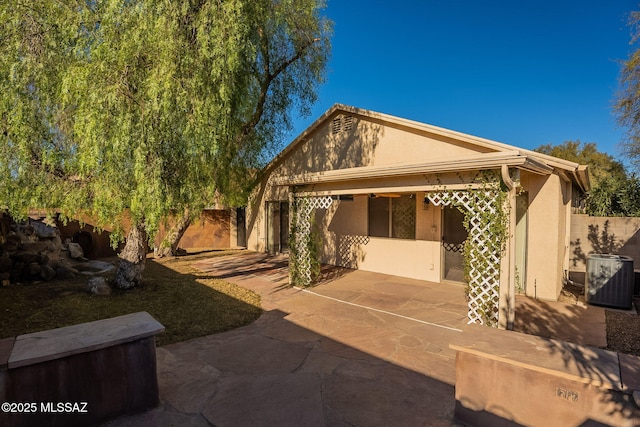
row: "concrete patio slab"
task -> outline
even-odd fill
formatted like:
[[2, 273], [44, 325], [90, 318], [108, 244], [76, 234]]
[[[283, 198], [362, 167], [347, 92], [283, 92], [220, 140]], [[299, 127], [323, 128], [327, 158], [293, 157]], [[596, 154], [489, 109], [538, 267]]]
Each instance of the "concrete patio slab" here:
[[[323, 271], [324, 283], [309, 289], [298, 289], [287, 286], [287, 258], [248, 253], [194, 263], [195, 268], [257, 292], [261, 296], [264, 313], [256, 322], [235, 330], [157, 348], [161, 406], [153, 411], [112, 421], [110, 427], [130, 426], [210, 425], [223, 426], [379, 426], [400, 425], [459, 426], [454, 420], [455, 351], [448, 347], [467, 323], [464, 290], [460, 285], [439, 284], [355, 270], [327, 269]], [[534, 320], [553, 316], [548, 312]], [[557, 322], [556, 326], [562, 326], [568, 318]], [[535, 306], [527, 306], [533, 314]]]

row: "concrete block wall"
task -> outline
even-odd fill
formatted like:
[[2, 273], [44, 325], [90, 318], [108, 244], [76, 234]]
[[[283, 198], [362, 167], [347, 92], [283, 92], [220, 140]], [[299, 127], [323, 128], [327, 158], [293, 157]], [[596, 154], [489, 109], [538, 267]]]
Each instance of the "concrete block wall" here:
[[586, 270], [586, 260], [589, 254], [598, 253], [607, 253], [628, 256], [634, 259], [634, 269], [640, 269], [640, 217], [596, 217], [580, 214], [572, 214], [570, 238], [569, 273], [570, 279], [584, 284], [584, 274]]

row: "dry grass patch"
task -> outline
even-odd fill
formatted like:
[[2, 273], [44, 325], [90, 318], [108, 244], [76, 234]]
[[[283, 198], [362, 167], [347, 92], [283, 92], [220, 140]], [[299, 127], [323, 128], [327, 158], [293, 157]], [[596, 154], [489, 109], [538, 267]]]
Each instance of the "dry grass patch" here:
[[[55, 328], [142, 311], [147, 311], [166, 327], [166, 332], [157, 336], [158, 346], [225, 331], [248, 324], [257, 319], [261, 313], [259, 296], [253, 292], [221, 280], [212, 278], [190, 266], [194, 261], [237, 252], [225, 251], [200, 251], [172, 259], [147, 259], [144, 286], [128, 291], [114, 290], [110, 297], [90, 295], [85, 288], [89, 277], [80, 276], [68, 280], [14, 285], [0, 288], [0, 338]], [[107, 261], [117, 262], [116, 258]]]

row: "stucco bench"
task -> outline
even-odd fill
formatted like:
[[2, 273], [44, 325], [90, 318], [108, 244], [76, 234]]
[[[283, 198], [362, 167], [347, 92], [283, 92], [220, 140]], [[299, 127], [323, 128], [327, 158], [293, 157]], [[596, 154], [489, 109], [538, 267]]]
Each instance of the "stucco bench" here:
[[165, 328], [145, 311], [117, 317], [19, 336], [14, 339], [0, 341], [0, 403], [8, 402], [14, 407], [3, 407], [0, 417], [0, 425], [25, 426], [38, 425], [43, 426], [92, 425], [125, 413], [139, 411], [157, 406], [159, 400], [156, 367], [155, 336]]
[[633, 392], [640, 389], [640, 358], [599, 349], [471, 324], [456, 342], [449, 345], [456, 351], [455, 418], [469, 426], [492, 426], [521, 425], [545, 427], [595, 425], [636, 426], [640, 421], [640, 410], [634, 401]]

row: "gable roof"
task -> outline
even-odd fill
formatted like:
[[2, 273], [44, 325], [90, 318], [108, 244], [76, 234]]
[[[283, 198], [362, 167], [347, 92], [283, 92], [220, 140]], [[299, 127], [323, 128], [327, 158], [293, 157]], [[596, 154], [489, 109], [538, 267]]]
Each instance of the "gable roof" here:
[[[336, 103], [325, 112], [276, 156], [267, 166], [264, 170], [271, 170], [287, 157], [293, 151], [300, 145], [307, 141], [312, 134], [332, 116], [339, 113], [347, 113], [382, 122], [389, 125], [407, 128], [459, 141], [481, 149], [494, 151], [494, 153], [480, 153], [472, 158], [459, 159], [434, 165], [423, 164], [419, 165], [405, 165], [405, 169], [419, 169], [423, 172], [431, 171], [435, 172], [442, 171], [448, 167], [454, 170], [463, 166], [460, 161], [467, 161], [468, 168], [475, 167], [485, 168], [497, 167], [493, 163], [503, 157], [505, 161], [514, 166], [531, 165], [537, 173], [556, 171], [562, 177], [575, 183], [585, 192], [589, 190], [590, 184], [586, 165], [581, 165], [577, 163], [529, 150], [487, 139], [427, 124], [373, 111]], [[330, 175], [336, 173], [336, 178], [341, 175], [349, 175], [349, 171], [331, 171]], [[353, 168], [353, 173], [357, 170], [362, 168]], [[326, 175], [328, 171], [321, 174]], [[299, 183], [303, 182], [298, 178]]]

